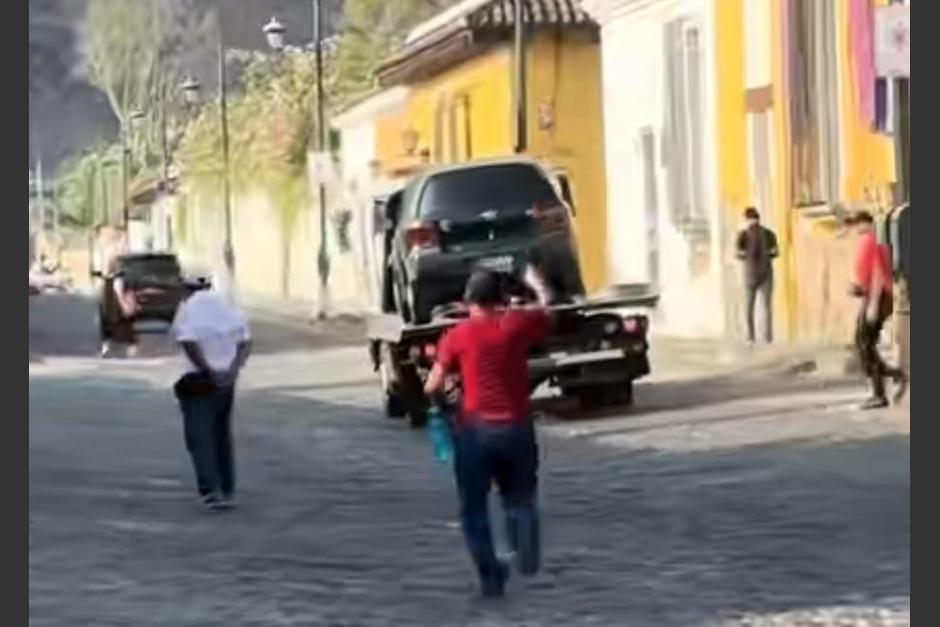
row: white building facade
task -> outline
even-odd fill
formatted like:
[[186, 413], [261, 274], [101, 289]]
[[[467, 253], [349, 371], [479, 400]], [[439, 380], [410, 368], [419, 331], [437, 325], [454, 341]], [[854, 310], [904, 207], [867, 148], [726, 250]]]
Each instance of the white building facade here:
[[715, 30], [713, 0], [583, 0], [582, 5], [601, 26], [607, 191], [608, 275], [612, 284], [652, 283], [662, 295], [653, 319], [659, 333], [692, 337], [724, 335], [726, 323], [723, 305], [721, 208], [718, 199], [718, 162], [714, 43]]
[[332, 119], [332, 126], [340, 133], [339, 178], [342, 191], [339, 202], [353, 214], [350, 229], [355, 254], [361, 274], [365, 279], [369, 302], [372, 307], [380, 302], [381, 242], [383, 223], [382, 216], [376, 216], [373, 210], [375, 198], [388, 193], [398, 186], [401, 182], [381, 177], [376, 162], [377, 120], [380, 116], [403, 108], [407, 102], [408, 90], [402, 86], [378, 92], [337, 115]]

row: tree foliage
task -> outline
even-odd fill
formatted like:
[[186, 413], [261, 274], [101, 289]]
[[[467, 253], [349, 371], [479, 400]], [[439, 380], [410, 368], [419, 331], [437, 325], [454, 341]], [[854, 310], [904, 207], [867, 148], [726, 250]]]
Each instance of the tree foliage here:
[[344, 24], [337, 55], [336, 82], [333, 101], [335, 105], [342, 106], [360, 97], [374, 88], [374, 73], [379, 63], [398, 46], [402, 44], [409, 30], [418, 23], [447, 7], [454, 4], [456, 0], [348, 0], [345, 4]]
[[55, 182], [57, 199], [61, 212], [61, 221], [83, 226], [90, 226], [94, 224], [107, 221], [109, 216], [104, 215], [108, 207], [117, 207], [119, 204], [114, 193], [116, 178], [119, 174], [118, 167], [120, 156], [120, 146], [102, 142], [65, 162], [60, 169], [60, 173]]
[[[229, 133], [229, 170], [233, 193], [252, 189], [266, 192], [280, 212], [285, 223], [291, 225], [301, 209], [308, 201], [306, 166], [309, 140], [315, 128], [315, 68], [308, 54], [299, 51], [276, 55], [251, 54], [241, 60], [244, 64], [242, 87], [229, 98], [227, 113]], [[219, 104], [217, 100], [204, 105], [187, 129], [180, 147], [180, 160], [187, 186], [198, 188], [200, 195], [218, 195], [223, 169]]]
[[[161, 161], [163, 128], [175, 126], [177, 118], [173, 97], [183, 75], [180, 61], [211, 45], [216, 31], [216, 16], [207, 0], [89, 0], [81, 30], [86, 71], [89, 81], [105, 93], [114, 114], [122, 126], [127, 128], [133, 161], [139, 170], [153, 169]], [[140, 111], [145, 116], [131, 124], [131, 112]]]

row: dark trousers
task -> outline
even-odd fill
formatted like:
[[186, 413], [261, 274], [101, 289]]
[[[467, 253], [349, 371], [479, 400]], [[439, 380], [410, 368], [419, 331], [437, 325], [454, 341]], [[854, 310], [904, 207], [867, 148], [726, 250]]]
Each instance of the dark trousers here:
[[203, 393], [178, 397], [183, 416], [185, 444], [193, 462], [199, 494], [204, 497], [210, 494], [232, 496], [235, 486], [234, 460], [231, 423], [231, 418], [234, 396], [234, 388], [230, 387], [212, 389]]
[[891, 296], [887, 294], [882, 294], [879, 301], [878, 315], [874, 321], [868, 321], [866, 317], [867, 296], [862, 302], [856, 322], [855, 343], [863, 372], [870, 379], [873, 397], [885, 398], [886, 394], [885, 389], [884, 378], [897, 376], [898, 370], [887, 365], [878, 351], [878, 345], [883, 326], [892, 313], [893, 305]]
[[759, 302], [760, 309], [763, 313], [766, 326], [764, 330], [764, 340], [768, 343], [773, 342], [773, 320], [772, 311], [773, 277], [768, 277], [760, 281], [746, 283], [746, 313], [748, 337], [749, 342], [754, 342], [756, 338], [756, 306]]
[[540, 563], [540, 541], [539, 520], [536, 501], [538, 454], [533, 423], [528, 419], [524, 422], [511, 424], [477, 424], [460, 428], [455, 439], [455, 471], [460, 500], [460, 516], [466, 543], [484, 585], [498, 577], [500, 567], [497, 561], [489, 520], [488, 495], [494, 480], [499, 489], [503, 505], [508, 542], [517, 559], [519, 571], [526, 576], [537, 573]]

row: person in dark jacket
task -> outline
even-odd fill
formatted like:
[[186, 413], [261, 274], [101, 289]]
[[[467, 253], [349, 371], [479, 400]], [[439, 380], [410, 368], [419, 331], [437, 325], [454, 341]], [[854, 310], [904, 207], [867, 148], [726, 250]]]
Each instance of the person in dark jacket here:
[[773, 268], [773, 261], [778, 255], [777, 239], [773, 231], [760, 224], [760, 215], [756, 208], [748, 207], [743, 214], [747, 225], [738, 233], [736, 245], [737, 256], [743, 263], [748, 341], [754, 344], [756, 337], [755, 306], [758, 300], [765, 320], [764, 339], [768, 344], [773, 340], [772, 306], [774, 277]]

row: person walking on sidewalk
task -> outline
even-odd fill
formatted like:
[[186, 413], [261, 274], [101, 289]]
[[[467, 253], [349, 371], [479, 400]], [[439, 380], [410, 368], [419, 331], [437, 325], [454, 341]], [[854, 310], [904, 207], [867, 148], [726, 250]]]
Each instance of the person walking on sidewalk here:
[[855, 215], [854, 221], [858, 235], [855, 263], [855, 281], [850, 292], [861, 300], [856, 320], [855, 342], [862, 369], [871, 381], [872, 396], [861, 406], [865, 409], [883, 408], [888, 405], [884, 381], [886, 377], [891, 378], [897, 386], [894, 400], [899, 401], [906, 390], [907, 378], [902, 369], [888, 366], [881, 357], [878, 350], [879, 338], [884, 325], [893, 312], [892, 276], [890, 254], [888, 247], [878, 243], [874, 230], [873, 217], [867, 212], [862, 211]]
[[249, 328], [243, 315], [220, 295], [208, 289], [208, 283], [202, 280], [186, 280], [187, 295], [177, 312], [173, 325], [173, 334], [184, 355], [184, 372], [173, 387], [183, 416], [185, 444], [193, 463], [199, 495], [204, 506], [212, 512], [232, 507], [235, 488], [235, 468], [231, 422], [236, 380], [250, 353], [251, 343]]
[[764, 340], [769, 344], [773, 340], [772, 307], [773, 286], [774, 282], [773, 261], [778, 255], [777, 239], [773, 231], [760, 224], [760, 215], [756, 208], [749, 207], [744, 211], [745, 227], [739, 232], [736, 243], [737, 256], [743, 263], [745, 290], [745, 311], [747, 322], [748, 343], [754, 344], [756, 336], [755, 306], [758, 300], [765, 323]]
[[525, 274], [526, 282], [539, 298], [539, 306], [506, 308], [507, 300], [499, 274], [483, 271], [474, 273], [466, 284], [465, 299], [469, 305], [469, 318], [457, 325], [440, 340], [436, 361], [424, 389], [430, 395], [441, 393], [447, 373], [458, 370], [463, 387], [463, 398], [455, 430], [455, 472], [460, 504], [460, 516], [466, 543], [479, 575], [483, 595], [487, 597], [502, 596], [509, 573], [508, 566], [497, 558], [489, 523], [488, 494], [494, 480], [501, 493], [509, 545], [516, 557], [519, 573], [529, 576], [534, 575], [540, 567], [540, 533], [536, 500], [538, 453], [534, 426], [529, 406], [528, 352], [533, 346], [543, 340], [552, 323], [547, 308], [548, 293], [541, 275], [530, 265]]

